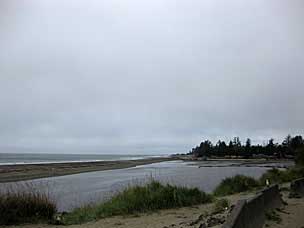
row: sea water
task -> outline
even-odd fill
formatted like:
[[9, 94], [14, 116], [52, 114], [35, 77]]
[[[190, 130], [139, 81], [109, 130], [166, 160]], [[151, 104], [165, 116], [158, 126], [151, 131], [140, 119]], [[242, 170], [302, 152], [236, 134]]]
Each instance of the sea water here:
[[51, 163], [74, 162], [81, 162], [100, 161], [123, 160], [133, 160], [153, 157], [156, 155], [133, 155], [127, 154], [129, 155], [109, 154], [60, 154], [38, 153], [0, 153], [0, 165], [23, 164], [30, 164]]

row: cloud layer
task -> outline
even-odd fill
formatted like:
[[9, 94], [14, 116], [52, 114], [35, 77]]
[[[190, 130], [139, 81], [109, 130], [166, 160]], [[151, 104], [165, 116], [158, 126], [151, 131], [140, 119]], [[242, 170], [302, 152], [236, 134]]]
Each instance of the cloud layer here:
[[0, 152], [12, 151], [121, 153], [161, 153], [186, 152], [194, 145], [207, 138], [212, 140], [227, 139], [239, 134], [242, 140], [250, 136], [257, 144], [270, 137], [280, 140], [287, 134], [303, 134], [304, 124], [304, 42], [303, 11], [304, 5], [302, 1], [265, 0], [243, 1], [208, 0], [204, 1], [160, 0], [149, 1], [135, 0], [94, 1], [72, 0], [31, 0], [27, 1], [5, 0], [0, 3]]

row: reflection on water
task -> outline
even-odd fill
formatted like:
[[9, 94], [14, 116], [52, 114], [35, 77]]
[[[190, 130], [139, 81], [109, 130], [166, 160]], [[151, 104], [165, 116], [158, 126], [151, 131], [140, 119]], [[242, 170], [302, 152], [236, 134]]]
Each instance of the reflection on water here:
[[[176, 161], [172, 161], [140, 166], [132, 168], [116, 170], [92, 172], [65, 176], [48, 178], [31, 181], [35, 186], [47, 186], [49, 192], [56, 202], [60, 211], [68, 210], [90, 202], [100, 201], [110, 196], [128, 185], [136, 183], [143, 183], [148, 180], [152, 176], [156, 179], [165, 183], [169, 183], [177, 185], [197, 187], [207, 192], [211, 192], [219, 183], [224, 178], [238, 174], [242, 174], [254, 177], [260, 177], [270, 167], [239, 167], [235, 166], [229, 167], [204, 167], [198, 168], [198, 165], [188, 162]], [[12, 184], [1, 184], [3, 186]], [[22, 182], [27, 183], [28, 181]]]

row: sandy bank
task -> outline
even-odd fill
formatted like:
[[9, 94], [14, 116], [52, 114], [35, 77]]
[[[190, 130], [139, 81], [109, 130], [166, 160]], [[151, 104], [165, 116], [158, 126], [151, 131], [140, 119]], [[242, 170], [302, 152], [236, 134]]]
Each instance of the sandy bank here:
[[284, 191], [282, 195], [283, 197], [284, 202], [286, 202], [286, 204], [280, 211], [276, 211], [281, 220], [280, 222], [272, 221], [266, 221], [264, 228], [270, 227], [271, 228], [303, 228], [304, 226], [304, 198], [290, 198], [288, 197], [289, 193], [289, 191]]
[[32, 164], [12, 165], [8, 165], [0, 166], [0, 183], [34, 179], [41, 178], [74, 174], [86, 172], [99, 171], [129, 168], [141, 165], [145, 165], [160, 162], [173, 160], [177, 160], [176, 158], [162, 157], [157, 158], [151, 158], [135, 160], [106, 161], [92, 162], [80, 162], [64, 163], [42, 164]]

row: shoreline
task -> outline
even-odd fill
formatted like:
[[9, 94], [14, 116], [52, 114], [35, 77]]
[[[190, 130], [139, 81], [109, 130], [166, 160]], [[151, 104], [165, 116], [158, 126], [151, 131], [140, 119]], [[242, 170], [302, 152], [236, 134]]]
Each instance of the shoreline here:
[[[0, 183], [14, 182], [61, 176], [100, 171], [112, 170], [130, 168], [138, 166], [168, 161], [175, 161], [179, 160], [185, 162], [193, 162], [193, 164], [188, 164], [198, 166], [198, 168], [209, 167], [217, 168], [228, 167], [253, 167], [286, 168], [288, 166], [268, 166], [268, 164], [273, 163], [282, 164], [289, 160], [275, 160], [253, 159], [209, 159], [205, 161], [199, 160], [192, 160], [179, 156], [166, 157], [152, 157], [140, 159], [120, 160], [91, 161], [75, 161], [67, 162], [45, 163], [36, 163], [14, 164], [0, 165]], [[236, 162], [236, 164], [218, 165], [209, 164], [215, 161], [220, 162]]]
[[[196, 166], [197, 164], [198, 168], [209, 167], [256, 167], [273, 168], [277, 168], [286, 169], [292, 166], [294, 166], [294, 162], [290, 160], [257, 160], [259, 159], [251, 160], [247, 159], [239, 160], [232, 159], [228, 160], [219, 160], [213, 159], [215, 160], [199, 161], [194, 161]], [[223, 165], [219, 164], [217, 165], [213, 165], [207, 162], [234, 162], [233, 164], [229, 164]], [[288, 166], [287, 163], [291, 163]]]
[[149, 158], [134, 160], [127, 160], [105, 161], [81, 162], [46, 163], [34, 164], [27, 164], [5, 165], [0, 165], [0, 183], [14, 182], [21, 181], [52, 177], [69, 175], [90, 172], [110, 170], [130, 168], [142, 165], [146, 165], [156, 163], [168, 161], [181, 160], [173, 157], [152, 157], [154, 158]]

